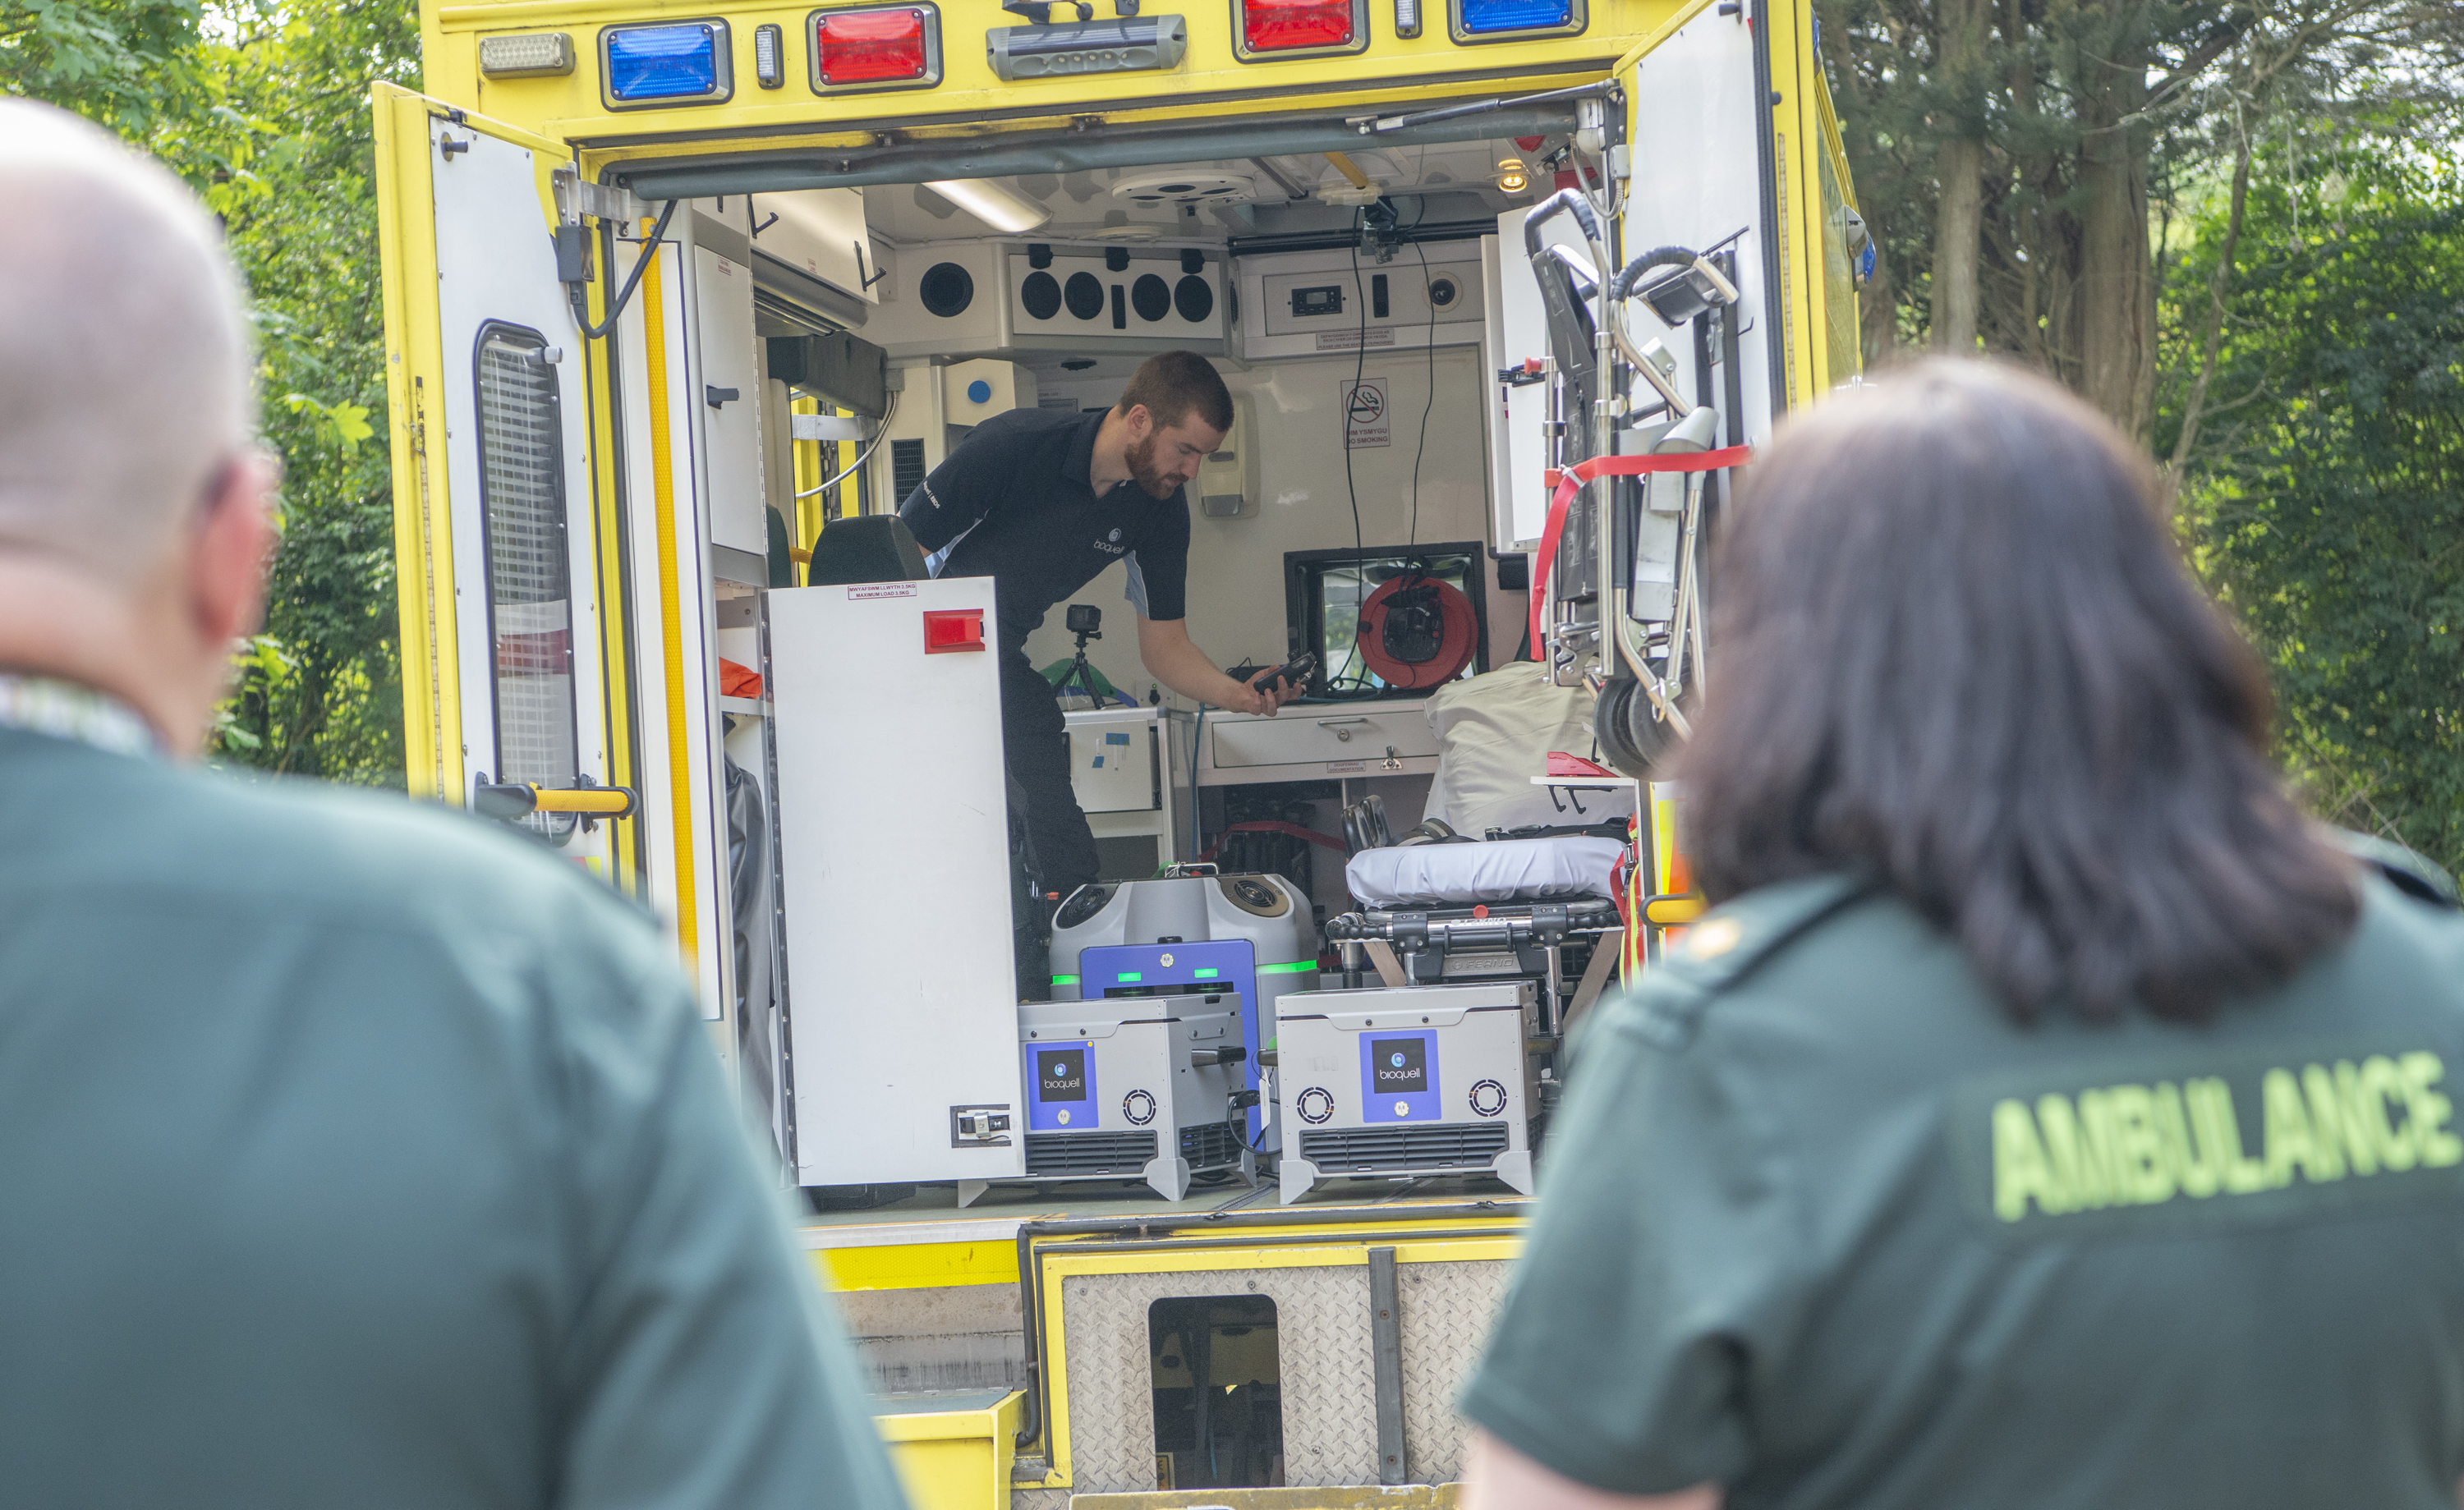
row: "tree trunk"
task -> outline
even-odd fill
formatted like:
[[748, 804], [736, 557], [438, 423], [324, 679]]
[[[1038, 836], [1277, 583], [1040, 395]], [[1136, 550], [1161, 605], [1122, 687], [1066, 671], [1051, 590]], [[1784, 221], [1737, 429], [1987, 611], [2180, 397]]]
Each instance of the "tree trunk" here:
[[1931, 291], [1931, 343], [1936, 350], [1965, 355], [1976, 351], [1982, 222], [1985, 112], [1984, 43], [1991, 0], [1938, 0], [1937, 79], [1947, 100], [1942, 112], [1943, 136], [1936, 157], [1937, 207]]
[[2078, 390], [2133, 438], [2145, 442], [2153, 414], [2155, 309], [2147, 222], [2147, 131], [2134, 118], [2145, 102], [2149, 58], [2139, 7], [2118, 6], [2108, 47], [2090, 50], [2082, 61], [2079, 181]]
[[1932, 275], [1932, 345], [1938, 350], [1967, 356], [1976, 350], [1982, 198], [1982, 144], [1971, 137], [1956, 136], [1945, 139], [1937, 154], [1938, 208]]

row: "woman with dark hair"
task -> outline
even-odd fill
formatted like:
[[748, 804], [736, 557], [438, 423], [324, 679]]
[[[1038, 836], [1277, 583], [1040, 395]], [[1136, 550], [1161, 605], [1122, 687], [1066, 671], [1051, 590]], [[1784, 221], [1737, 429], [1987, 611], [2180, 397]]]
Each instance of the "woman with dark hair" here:
[[2450, 1070], [2464, 1071], [2464, 918], [2396, 892], [2297, 812], [2266, 758], [2267, 686], [2254, 656], [2189, 578], [2167, 535], [2149, 465], [2085, 406], [2042, 380], [1978, 363], [1929, 361], [1795, 420], [1757, 464], [1719, 547], [1711, 693], [1683, 762], [1687, 848], [1715, 910], [1588, 1031], [1555, 1127], [1531, 1242], [1463, 1410], [1480, 1428], [1468, 1499], [1473, 1506], [2270, 1507], [2455, 1507], [2464, 1468], [2464, 1145]]

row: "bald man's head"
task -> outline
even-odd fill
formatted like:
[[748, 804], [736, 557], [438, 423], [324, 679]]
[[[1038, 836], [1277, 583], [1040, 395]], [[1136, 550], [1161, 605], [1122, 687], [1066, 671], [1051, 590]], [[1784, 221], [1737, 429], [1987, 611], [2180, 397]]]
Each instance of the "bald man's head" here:
[[118, 582], [132, 582], [160, 558], [251, 436], [253, 420], [250, 346], [233, 274], [211, 218], [171, 173], [72, 115], [26, 100], [0, 99], [0, 553], [36, 552]]

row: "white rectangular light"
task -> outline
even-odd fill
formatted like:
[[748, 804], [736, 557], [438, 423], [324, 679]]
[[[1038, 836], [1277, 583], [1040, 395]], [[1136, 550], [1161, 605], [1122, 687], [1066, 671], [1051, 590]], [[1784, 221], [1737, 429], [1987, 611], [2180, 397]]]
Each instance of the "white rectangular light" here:
[[484, 77], [495, 78], [571, 75], [575, 66], [575, 54], [569, 33], [552, 32], [482, 37], [478, 45], [478, 66]]

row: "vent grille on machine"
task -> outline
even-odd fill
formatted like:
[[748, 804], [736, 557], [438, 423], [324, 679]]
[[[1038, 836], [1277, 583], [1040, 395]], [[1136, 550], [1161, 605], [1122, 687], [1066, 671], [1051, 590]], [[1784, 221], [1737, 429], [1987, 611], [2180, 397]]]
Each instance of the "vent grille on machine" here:
[[1301, 1157], [1329, 1173], [1485, 1168], [1508, 1147], [1508, 1127], [1500, 1124], [1301, 1130]]
[[902, 505], [923, 483], [927, 475], [923, 439], [895, 439], [891, 441], [892, 492], [895, 502]]
[[1178, 1153], [1196, 1171], [1238, 1164], [1242, 1147], [1241, 1136], [1229, 1123], [1210, 1123], [1181, 1128], [1178, 1137]]
[[1136, 1132], [1027, 1133], [1024, 1140], [1025, 1173], [1029, 1176], [1114, 1175], [1129, 1179], [1142, 1175], [1145, 1165], [1156, 1156], [1157, 1141], [1155, 1130]]

